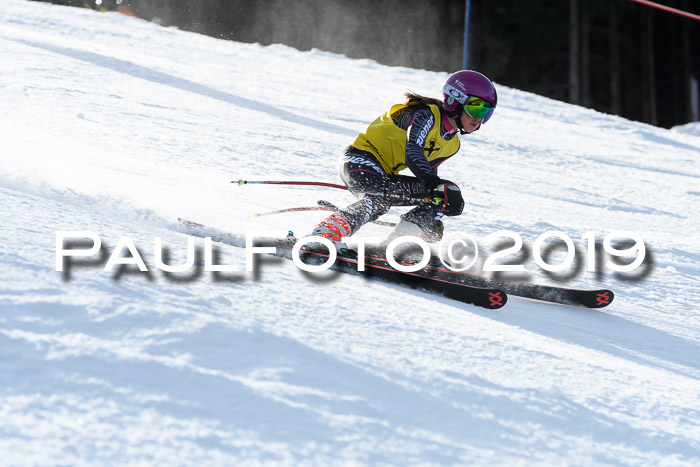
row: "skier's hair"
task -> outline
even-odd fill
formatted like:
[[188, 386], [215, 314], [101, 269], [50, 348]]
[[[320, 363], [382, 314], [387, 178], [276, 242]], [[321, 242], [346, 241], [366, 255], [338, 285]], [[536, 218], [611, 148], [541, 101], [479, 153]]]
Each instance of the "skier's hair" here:
[[442, 100], [437, 99], [420, 95], [411, 91], [409, 91], [404, 94], [406, 101], [403, 103], [406, 105], [418, 105], [423, 107], [427, 107], [429, 105], [437, 105], [442, 111], [443, 107], [443, 103]]

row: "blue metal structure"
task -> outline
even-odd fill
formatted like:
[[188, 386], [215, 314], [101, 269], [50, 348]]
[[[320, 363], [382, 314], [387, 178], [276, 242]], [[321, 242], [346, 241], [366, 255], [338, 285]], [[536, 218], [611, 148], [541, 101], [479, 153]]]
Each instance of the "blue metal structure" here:
[[462, 70], [468, 70], [468, 56], [469, 34], [470, 16], [471, 4], [471, 0], [466, 0], [465, 7], [465, 16], [464, 39], [463, 62]]

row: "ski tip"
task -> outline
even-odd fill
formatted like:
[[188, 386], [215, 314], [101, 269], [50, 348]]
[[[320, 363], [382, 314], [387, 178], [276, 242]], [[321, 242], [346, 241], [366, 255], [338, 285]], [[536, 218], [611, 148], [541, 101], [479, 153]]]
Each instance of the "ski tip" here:
[[506, 304], [508, 299], [507, 294], [500, 290], [496, 289], [488, 291], [488, 302], [486, 307], [490, 309], [500, 309]]
[[614, 298], [614, 293], [610, 290], [606, 289], [602, 289], [593, 291], [595, 295], [590, 303], [586, 304], [590, 308], [602, 308], [607, 306], [612, 302]]

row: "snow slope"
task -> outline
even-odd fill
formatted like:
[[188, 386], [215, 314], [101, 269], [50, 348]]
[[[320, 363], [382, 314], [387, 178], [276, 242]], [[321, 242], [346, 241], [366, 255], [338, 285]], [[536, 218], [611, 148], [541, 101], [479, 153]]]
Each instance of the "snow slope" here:
[[687, 123], [683, 125], [679, 125], [672, 128], [672, 130], [677, 132], [700, 136], [700, 122], [690, 122], [692, 123]]
[[[447, 74], [380, 65], [323, 52], [222, 41], [120, 15], [18, 0], [0, 3], [0, 203], [4, 220], [0, 229], [0, 457], [5, 465], [100, 464], [415, 464], [698, 465], [700, 461], [700, 246], [700, 137], [648, 126], [499, 86], [499, 109], [480, 132], [462, 139], [462, 151], [440, 171], [461, 186], [468, 206], [463, 215], [448, 221], [448, 228], [481, 238], [504, 228], [517, 232], [530, 244], [545, 230], [563, 230], [579, 243], [584, 231], [632, 230], [642, 235], [654, 259], [649, 276], [637, 282], [584, 271], [569, 285], [615, 289], [616, 301], [601, 312], [512, 299], [503, 310], [488, 311], [414, 291], [346, 276], [321, 282], [306, 277], [289, 261], [267, 261], [258, 273], [237, 273], [218, 281], [206, 274], [171, 279], [153, 267], [148, 276], [129, 269], [117, 278], [98, 265], [74, 267], [67, 281], [55, 268], [55, 232], [63, 229], [96, 231], [111, 253], [121, 236], [130, 236], [152, 268], [154, 237], [161, 237], [177, 261], [184, 260], [187, 237], [176, 230], [176, 217], [184, 217], [241, 235], [252, 230], [308, 231], [323, 215], [317, 212], [250, 218], [249, 213], [312, 204], [321, 197], [343, 205], [353, 199], [343, 191], [262, 186], [235, 187], [228, 182], [236, 178], [309, 179], [337, 182], [336, 159], [355, 134], [408, 90], [437, 96]], [[244, 264], [245, 249], [220, 245], [225, 262]], [[532, 280], [549, 281], [534, 264], [527, 263]], [[382, 226], [367, 226], [362, 233], [382, 235]], [[386, 216], [390, 221], [406, 210], [396, 209]]]

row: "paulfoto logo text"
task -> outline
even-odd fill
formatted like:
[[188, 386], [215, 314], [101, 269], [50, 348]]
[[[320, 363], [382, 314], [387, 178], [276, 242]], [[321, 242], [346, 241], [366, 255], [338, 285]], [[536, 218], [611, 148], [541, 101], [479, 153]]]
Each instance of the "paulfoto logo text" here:
[[[491, 273], [498, 274], [527, 272], [525, 263], [530, 259], [548, 275], [563, 274], [568, 280], [583, 270], [599, 273], [606, 267], [617, 274], [629, 274], [643, 268], [642, 275], [625, 277], [629, 280], [638, 280], [648, 275], [652, 262], [648, 249], [639, 235], [629, 231], [615, 231], [605, 236], [602, 242], [597, 241], [596, 232], [588, 231], [581, 236], [583, 247], [577, 245], [565, 232], [549, 231], [539, 235], [532, 246], [527, 245], [518, 233], [502, 229], [485, 237], [480, 245], [470, 234], [454, 233], [446, 236], [438, 245], [433, 247], [419, 237], [402, 236], [383, 243], [379, 237], [343, 237], [342, 241], [354, 250], [353, 259], [359, 272], [365, 271], [368, 247], [373, 257], [378, 254], [384, 258], [390, 267], [400, 272], [411, 273], [422, 270], [436, 257], [446, 269], [454, 272]], [[103, 271], [110, 273], [116, 268], [138, 268], [139, 272], [150, 273], [151, 269], [161, 270], [168, 278], [175, 274], [186, 274], [197, 268], [212, 273], [232, 273], [255, 272], [256, 256], [265, 255], [287, 256], [301, 270], [312, 273], [325, 271], [333, 267], [339, 256], [332, 242], [323, 237], [313, 236], [296, 239], [281, 231], [252, 231], [246, 233], [239, 246], [245, 249], [244, 264], [221, 264], [215, 240], [211, 237], [186, 236], [185, 260], [177, 264], [169, 264], [169, 249], [164, 245], [161, 237], [154, 237], [152, 244], [154, 266], [149, 267], [131, 236], [121, 236], [111, 252], [96, 232], [84, 230], [80, 231], [56, 231], [55, 269], [69, 279], [71, 268], [102, 266]], [[323, 260], [308, 261], [308, 251], [319, 252], [318, 245], [325, 245]], [[195, 239], [203, 240], [203, 247], [195, 247]], [[287, 255], [280, 255], [279, 249], [288, 249]], [[406, 259], [407, 248], [411, 248], [410, 259]]]

